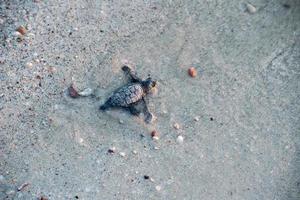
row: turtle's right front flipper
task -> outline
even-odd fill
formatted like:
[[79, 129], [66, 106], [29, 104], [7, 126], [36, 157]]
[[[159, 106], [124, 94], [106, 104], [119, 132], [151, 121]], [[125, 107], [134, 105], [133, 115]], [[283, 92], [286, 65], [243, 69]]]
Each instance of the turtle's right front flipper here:
[[132, 70], [132, 69], [127, 66], [123, 66], [122, 69], [128, 76], [129, 74], [130, 80], [131, 78], [131, 82], [141, 82], [142, 80], [138, 77], [137, 76]]

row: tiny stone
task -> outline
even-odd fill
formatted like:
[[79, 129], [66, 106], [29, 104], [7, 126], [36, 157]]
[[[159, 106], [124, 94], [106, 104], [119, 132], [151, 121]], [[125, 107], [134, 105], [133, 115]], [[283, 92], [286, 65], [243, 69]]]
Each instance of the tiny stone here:
[[194, 118], [194, 121], [199, 121], [199, 117], [198, 116]]
[[176, 130], [180, 129], [180, 125], [177, 123], [176, 122], [173, 126]]
[[139, 153], [135, 150], [133, 150], [133, 154], [137, 155], [135, 154]]
[[26, 66], [30, 68], [34, 65], [30, 62], [27, 62], [26, 65]]
[[155, 150], [159, 150], [160, 148], [155, 146], [154, 148]]
[[193, 77], [193, 78], [197, 76], [197, 71], [194, 67], [190, 67], [188, 70], [188, 74], [192, 77]]
[[159, 140], [159, 133], [155, 130], [151, 132], [151, 136], [153, 140]]
[[159, 140], [159, 137], [157, 136], [155, 136], [151, 138], [154, 140], [157, 141]]
[[157, 185], [156, 187], [155, 185], [155, 189], [158, 191], [162, 190], [161, 189], [161, 186]]
[[183, 136], [179, 135], [176, 140], [178, 142], [176, 143], [182, 144], [184, 139]]
[[125, 157], [126, 156], [125, 152], [121, 152], [118, 154], [122, 157]]
[[120, 119], [119, 122], [120, 124], [124, 124], [124, 121]]
[[69, 95], [73, 98], [77, 98], [79, 95], [77, 91], [72, 84], [69, 88]]
[[27, 31], [25, 27], [21, 26], [16, 29], [21, 35], [25, 35]]
[[108, 153], [115, 153], [116, 149], [117, 148], [113, 147], [108, 149]]
[[144, 175], [144, 179], [146, 179], [146, 180], [150, 178], [148, 175]]
[[256, 12], [257, 10], [254, 6], [248, 3], [246, 4], [247, 10], [248, 12], [252, 14]]

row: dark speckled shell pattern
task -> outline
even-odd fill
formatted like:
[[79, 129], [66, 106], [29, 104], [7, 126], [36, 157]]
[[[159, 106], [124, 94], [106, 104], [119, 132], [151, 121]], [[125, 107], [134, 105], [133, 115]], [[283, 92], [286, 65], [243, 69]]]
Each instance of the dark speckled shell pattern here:
[[119, 106], [126, 107], [133, 103], [134, 103], [140, 100], [144, 96], [144, 92], [142, 87], [140, 83], [130, 83], [132, 84], [128, 84], [115, 91], [111, 97], [109, 98], [109, 102], [111, 106]]

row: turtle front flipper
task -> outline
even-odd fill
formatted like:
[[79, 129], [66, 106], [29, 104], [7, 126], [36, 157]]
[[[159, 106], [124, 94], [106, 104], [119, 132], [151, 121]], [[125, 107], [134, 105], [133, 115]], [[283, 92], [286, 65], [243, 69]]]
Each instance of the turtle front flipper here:
[[123, 66], [122, 69], [125, 73], [126, 74], [130, 77], [132, 83], [133, 82], [141, 82], [142, 80], [138, 77], [137, 76], [133, 71], [132, 69], [127, 66]]

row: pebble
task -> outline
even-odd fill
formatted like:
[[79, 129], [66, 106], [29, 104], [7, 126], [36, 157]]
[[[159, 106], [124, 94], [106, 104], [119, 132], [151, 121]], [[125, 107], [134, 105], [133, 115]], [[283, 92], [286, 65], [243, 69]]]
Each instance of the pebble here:
[[124, 124], [124, 121], [120, 119], [119, 122], [120, 124]]
[[87, 88], [77, 94], [81, 95], [79, 96], [85, 96], [83, 97], [89, 96], [93, 93], [93, 89], [89, 88]]
[[197, 115], [194, 119], [194, 121], [199, 121], [199, 117]]
[[180, 128], [180, 125], [177, 123], [176, 123], [172, 126], [177, 130], [181, 129]]
[[161, 189], [161, 186], [157, 185], [156, 187], [155, 185], [155, 189], [158, 191], [162, 190]]
[[116, 148], [114, 147], [112, 147], [108, 149], [108, 153], [115, 153], [116, 152]]
[[146, 179], [146, 180], [150, 178], [148, 175], [144, 175], [144, 179]]
[[133, 154], [137, 155], [135, 154], [139, 153], [135, 150], [133, 150]]
[[188, 70], [188, 74], [192, 77], [193, 77], [193, 78], [197, 76], [197, 71], [194, 67], [190, 67]]
[[178, 142], [176, 143], [182, 144], [184, 139], [183, 136], [179, 135], [176, 140]]
[[18, 31], [21, 35], [25, 35], [27, 31], [25, 27], [21, 26], [20, 26], [15, 30]]
[[154, 140], [157, 141], [159, 140], [159, 137], [157, 136], [155, 136], [151, 138]]
[[72, 98], [76, 98], [80, 96], [79, 95], [77, 91], [74, 87], [73, 84], [69, 87], [69, 94]]
[[247, 2], [246, 7], [248, 12], [252, 14], [256, 12], [257, 11], [256, 7], [255, 7], [252, 5], [248, 3]]
[[154, 129], [151, 133], [151, 135], [152, 139], [157, 141], [158, 139], [159, 141], [159, 133], [155, 130]]
[[28, 68], [32, 68], [33, 64], [31, 62], [27, 62], [26, 65]]
[[125, 152], [121, 152], [118, 154], [122, 157], [125, 157], [126, 156]]

